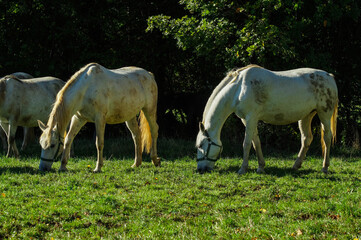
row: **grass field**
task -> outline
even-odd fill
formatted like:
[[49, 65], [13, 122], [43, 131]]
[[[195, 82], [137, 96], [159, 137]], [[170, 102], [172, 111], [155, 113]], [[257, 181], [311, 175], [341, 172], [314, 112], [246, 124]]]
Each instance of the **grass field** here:
[[236, 175], [241, 163], [235, 155], [240, 156], [241, 151], [224, 150], [232, 157], [226, 156], [219, 161], [214, 173], [199, 175], [196, 170], [194, 142], [175, 140], [160, 140], [159, 154], [163, 159], [162, 166], [156, 169], [146, 156], [142, 166], [136, 169], [129, 168], [133, 162], [133, 145], [130, 139], [124, 140], [106, 140], [105, 151], [106, 162], [102, 173], [93, 174], [92, 170], [95, 166], [96, 153], [94, 144], [88, 140], [80, 141], [74, 146], [77, 157], [70, 159], [67, 172], [56, 171], [60, 164], [55, 162], [54, 171], [42, 173], [37, 170], [39, 162], [39, 148], [35, 147], [27, 151], [21, 159], [0, 157], [0, 239], [357, 239], [361, 238], [361, 158], [343, 155], [332, 155], [329, 175], [321, 173], [322, 161], [319, 154], [309, 156], [298, 173], [291, 170], [296, 155], [265, 153], [266, 161], [266, 174], [256, 174], [257, 160], [252, 156], [249, 173], [242, 176]]

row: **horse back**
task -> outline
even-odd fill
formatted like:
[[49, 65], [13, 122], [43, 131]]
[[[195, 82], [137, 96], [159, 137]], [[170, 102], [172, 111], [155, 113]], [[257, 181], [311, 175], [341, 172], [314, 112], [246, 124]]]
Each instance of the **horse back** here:
[[30, 127], [37, 126], [37, 120], [46, 121], [51, 109], [52, 104], [54, 103], [57, 92], [59, 91], [64, 84], [64, 82], [59, 79], [52, 77], [45, 77], [41, 78], [35, 78], [24, 80], [13, 78], [5, 79], [0, 80], [0, 113], [2, 118], [6, 120], [12, 119], [12, 121], [17, 122], [17, 125]]
[[97, 114], [102, 114], [105, 116], [107, 123], [118, 123], [126, 121], [134, 117], [143, 108], [148, 105], [156, 105], [157, 97], [157, 85], [152, 74], [142, 68], [134, 67], [127, 67], [111, 70], [105, 68], [98, 64], [94, 64], [89, 68], [80, 81], [79, 90], [84, 87], [84, 96], [83, 100], [78, 100], [81, 110], [81, 116], [89, 121], [93, 121], [96, 117]]
[[44, 77], [29, 79], [22, 82], [24, 83], [22, 87], [30, 94], [36, 93], [39, 94], [43, 94], [44, 96], [48, 95], [53, 97], [56, 96], [59, 91], [65, 84], [65, 82], [58, 78], [47, 76], [49, 77]]
[[260, 119], [273, 124], [286, 124], [297, 121], [312, 111], [317, 110], [317, 112], [331, 112], [338, 100], [337, 87], [333, 75], [321, 70], [307, 68], [303, 68], [286, 71], [281, 71], [277, 72], [261, 68], [251, 68], [240, 72], [239, 80], [240, 89], [239, 94], [239, 102], [245, 109], [241, 109], [245, 112], [256, 112]]

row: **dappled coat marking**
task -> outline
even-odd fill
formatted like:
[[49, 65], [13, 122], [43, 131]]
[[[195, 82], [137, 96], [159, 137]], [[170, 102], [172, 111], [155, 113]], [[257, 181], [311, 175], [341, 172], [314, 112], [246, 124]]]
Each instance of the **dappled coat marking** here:
[[[158, 126], [156, 121], [157, 98], [158, 94], [157, 85], [152, 74], [143, 69], [135, 67], [128, 67], [112, 70], [107, 69], [96, 63], [92, 63], [87, 65], [74, 74], [59, 93], [46, 126], [39, 121], [39, 125], [43, 131], [40, 141], [42, 147], [41, 160], [39, 168], [42, 170], [49, 170], [56, 159], [62, 153], [60, 170], [66, 170], [66, 166], [69, 156], [71, 143], [81, 128], [87, 122], [94, 122], [96, 130], [97, 164], [94, 172], [100, 172], [103, 165], [104, 132], [106, 124], [115, 124], [125, 122], [132, 135], [135, 146], [135, 161], [133, 166], [139, 166], [142, 161], [142, 153], [144, 148], [151, 153], [151, 157], [154, 165], [159, 166], [161, 161], [157, 156], [157, 148]], [[137, 116], [140, 112], [140, 125], [138, 127]], [[70, 121], [70, 126], [68, 134], [65, 133]]]
[[222, 148], [220, 137], [222, 126], [230, 114], [235, 113], [242, 121], [246, 127], [245, 138], [243, 145], [243, 164], [238, 173], [242, 174], [247, 171], [249, 153], [252, 143], [256, 151], [259, 163], [258, 172], [263, 172], [265, 165], [257, 130], [258, 120], [275, 125], [284, 125], [298, 121], [301, 134], [302, 145], [293, 169], [297, 169], [301, 167], [302, 162], [312, 141], [311, 122], [317, 112], [322, 124], [322, 136], [321, 140], [324, 160], [322, 171], [327, 172], [329, 164], [329, 158], [331, 139], [335, 140], [336, 132], [338, 97], [337, 87], [333, 75], [321, 70], [304, 68], [278, 72], [270, 71], [256, 65], [251, 65], [246, 67], [230, 72], [215, 89], [206, 104], [200, 129], [196, 140], [198, 164], [197, 168], [201, 172], [212, 170]]
[[15, 134], [18, 126], [27, 127], [36, 127], [38, 124], [36, 120], [47, 121], [51, 109], [56, 97], [56, 95], [65, 83], [60, 79], [52, 77], [35, 78], [24, 80], [19, 79], [13, 75], [10, 75], [0, 79], [0, 115], [1, 125], [8, 135], [8, 149], [7, 156], [9, 156], [12, 150], [16, 157], [18, 157], [19, 153], [15, 143]]

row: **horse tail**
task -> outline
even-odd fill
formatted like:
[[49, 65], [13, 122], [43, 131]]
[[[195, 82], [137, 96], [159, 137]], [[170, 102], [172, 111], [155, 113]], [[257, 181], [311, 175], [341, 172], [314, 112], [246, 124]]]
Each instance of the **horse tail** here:
[[338, 102], [336, 102], [334, 109], [333, 116], [332, 114], [331, 121], [331, 125], [332, 139], [332, 143], [333, 145], [336, 141], [336, 133], [337, 125], [338, 109]]
[[141, 140], [142, 145], [141, 146], [142, 151], [146, 150], [146, 153], [150, 153], [150, 151], [152, 144], [152, 138], [149, 124], [145, 116], [143, 111], [140, 112], [139, 120], [140, 124]]
[[[333, 114], [331, 118], [331, 124], [332, 142], [332, 146], [336, 141], [336, 135], [337, 125], [338, 107], [338, 102], [336, 102], [334, 109]], [[322, 151], [322, 155], [325, 156], [325, 148], [324, 135], [324, 131], [322, 127], [321, 128], [321, 139]]]

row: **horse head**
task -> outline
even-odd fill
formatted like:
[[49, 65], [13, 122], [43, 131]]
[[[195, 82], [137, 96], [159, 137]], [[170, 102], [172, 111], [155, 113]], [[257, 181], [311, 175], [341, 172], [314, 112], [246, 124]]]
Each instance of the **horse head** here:
[[198, 134], [196, 143], [197, 151], [197, 171], [201, 173], [208, 172], [212, 171], [215, 165], [215, 163], [220, 157], [223, 148], [222, 145], [215, 143], [210, 137], [208, 132], [205, 128], [203, 123], [199, 123], [199, 129], [200, 129]]
[[53, 128], [51, 128], [40, 121], [38, 121], [38, 124], [43, 133], [42, 134], [40, 138], [40, 144], [42, 148], [41, 156], [41, 160], [39, 166], [39, 170], [42, 171], [47, 171], [51, 170], [52, 164], [60, 160], [59, 158], [63, 150], [64, 143], [64, 139], [60, 134], [55, 125]]

